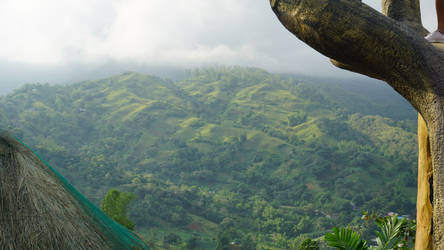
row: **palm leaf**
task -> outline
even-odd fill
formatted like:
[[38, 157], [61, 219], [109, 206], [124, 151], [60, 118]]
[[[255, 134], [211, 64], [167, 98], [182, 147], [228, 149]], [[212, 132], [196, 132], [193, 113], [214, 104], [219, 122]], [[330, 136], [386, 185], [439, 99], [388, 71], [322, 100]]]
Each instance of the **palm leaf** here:
[[377, 242], [377, 247], [374, 249], [381, 250], [387, 250], [395, 248], [400, 241], [401, 239], [402, 228], [405, 222], [404, 220], [399, 220], [396, 216], [392, 216], [379, 223], [378, 222], [378, 226], [381, 230], [380, 232], [376, 232], [377, 236], [378, 236], [376, 240]]
[[336, 248], [342, 250], [363, 250], [368, 249], [366, 240], [360, 240], [360, 235], [350, 229], [344, 228], [338, 228], [334, 227], [333, 229], [333, 233], [326, 232], [325, 236], [325, 240], [326, 240], [328, 245]]

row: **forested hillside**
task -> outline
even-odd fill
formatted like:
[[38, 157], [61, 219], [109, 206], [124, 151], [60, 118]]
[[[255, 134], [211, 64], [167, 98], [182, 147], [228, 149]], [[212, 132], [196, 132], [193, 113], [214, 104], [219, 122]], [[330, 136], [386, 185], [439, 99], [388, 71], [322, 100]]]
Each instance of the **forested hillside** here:
[[[131, 218], [136, 224], [136, 231], [158, 247], [164, 245], [189, 246], [193, 240], [196, 246], [204, 249], [215, 248], [217, 244], [232, 244], [244, 249], [250, 249], [257, 244], [271, 248], [289, 249], [305, 237], [317, 238], [335, 226], [358, 225], [363, 211], [368, 210], [383, 213], [393, 211], [414, 217], [416, 189], [416, 112], [389, 88], [350, 82], [322, 83], [292, 76], [271, 74], [260, 69], [234, 67], [192, 70], [184, 80], [175, 82], [153, 76], [129, 73], [95, 81], [88, 81], [65, 86], [42, 84], [29, 84], [0, 99], [0, 126], [10, 130], [56, 168], [77, 188], [98, 205], [109, 188], [133, 192], [139, 197], [130, 208]], [[365, 226], [358, 229], [366, 235], [372, 232]]]

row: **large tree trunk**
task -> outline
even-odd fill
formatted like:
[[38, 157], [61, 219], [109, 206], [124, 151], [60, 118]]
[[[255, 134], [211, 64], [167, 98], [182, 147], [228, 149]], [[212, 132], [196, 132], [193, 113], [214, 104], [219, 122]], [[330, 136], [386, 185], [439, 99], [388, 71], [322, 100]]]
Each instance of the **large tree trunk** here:
[[433, 197], [432, 203], [433, 215], [432, 232], [434, 249], [444, 249], [444, 119], [442, 107], [444, 103], [441, 100], [436, 103], [441, 103], [435, 109], [435, 114], [434, 119], [427, 124], [429, 135], [431, 156], [432, 160], [433, 176], [433, 189], [432, 187]]
[[[444, 46], [427, 42], [423, 37], [427, 32], [421, 24], [419, 0], [383, 0], [383, 14], [356, 0], [270, 0], [271, 7], [283, 25], [301, 40], [331, 59], [332, 63], [338, 67], [385, 81], [412, 104], [419, 113], [419, 129], [418, 133], [420, 144], [418, 168], [418, 219], [416, 249], [431, 249], [430, 239], [433, 235], [433, 249], [444, 249], [444, 60]], [[430, 161], [432, 165], [433, 178], [430, 178]], [[433, 180], [433, 188], [430, 188], [430, 180]]]

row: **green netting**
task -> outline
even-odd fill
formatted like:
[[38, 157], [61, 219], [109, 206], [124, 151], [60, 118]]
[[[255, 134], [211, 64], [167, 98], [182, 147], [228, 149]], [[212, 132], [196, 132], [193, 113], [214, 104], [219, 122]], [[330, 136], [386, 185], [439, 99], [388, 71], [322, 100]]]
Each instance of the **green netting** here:
[[111, 219], [94, 204], [86, 198], [78, 191], [59, 173], [53, 168], [40, 156], [18, 138], [14, 136], [16, 140], [20, 142], [41, 160], [59, 179], [68, 193], [70, 193], [81, 206], [85, 212], [103, 232], [105, 238], [113, 250], [114, 249], [149, 249], [147, 245], [135, 234]]

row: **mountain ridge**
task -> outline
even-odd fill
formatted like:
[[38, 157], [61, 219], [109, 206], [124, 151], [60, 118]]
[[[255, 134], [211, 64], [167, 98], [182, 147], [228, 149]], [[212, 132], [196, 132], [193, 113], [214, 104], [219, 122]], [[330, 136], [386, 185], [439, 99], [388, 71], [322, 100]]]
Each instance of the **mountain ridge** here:
[[[0, 125], [5, 128], [9, 126], [18, 137], [31, 146], [89, 198], [98, 203], [108, 188], [115, 187], [136, 193], [139, 198], [130, 212], [139, 231], [164, 230], [182, 234], [189, 239], [195, 232], [189, 228], [198, 225], [202, 228], [202, 244], [211, 245], [218, 232], [227, 232], [232, 240], [242, 241], [242, 237], [252, 237], [259, 244], [283, 249], [307, 236], [317, 237], [335, 225], [347, 225], [359, 219], [361, 210], [394, 210], [414, 216], [416, 177], [416, 113], [395, 93], [390, 94], [386, 87], [378, 87], [364, 93], [345, 89], [343, 84], [307, 83], [291, 77], [272, 74], [257, 68], [222, 67], [189, 71], [189, 76], [180, 82], [131, 72], [107, 78], [64, 86], [35, 84], [29, 84], [0, 99]], [[371, 228], [363, 228], [363, 233], [371, 234]], [[379, 93], [386, 98], [386, 102], [382, 102]]]

